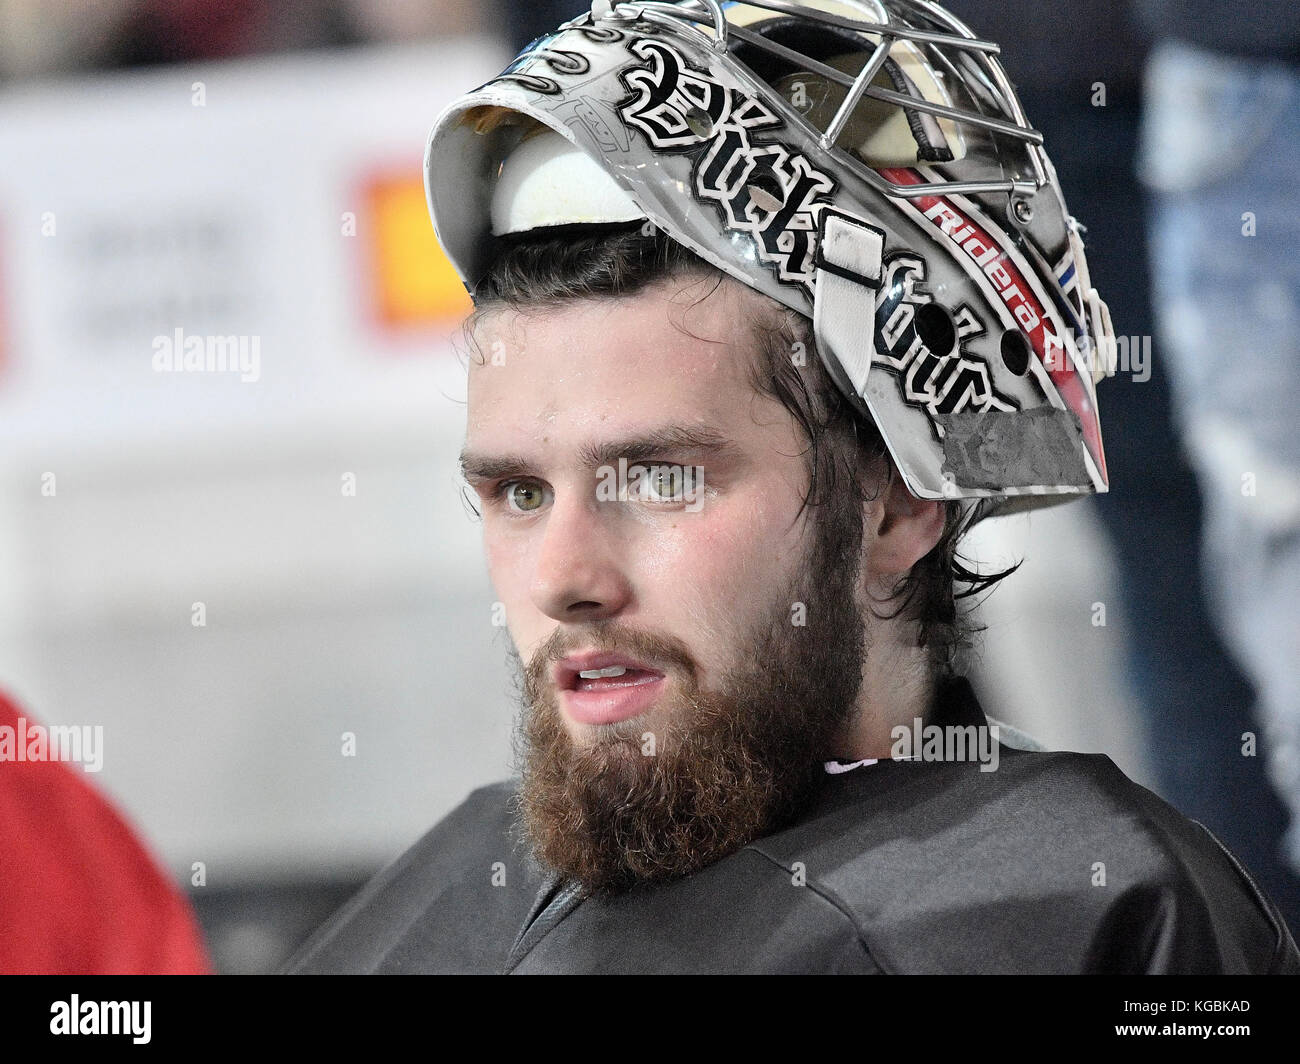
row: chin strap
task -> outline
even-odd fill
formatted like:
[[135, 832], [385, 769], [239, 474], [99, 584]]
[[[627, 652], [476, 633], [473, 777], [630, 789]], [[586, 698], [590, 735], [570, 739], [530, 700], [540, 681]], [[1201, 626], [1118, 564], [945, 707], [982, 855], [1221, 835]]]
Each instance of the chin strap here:
[[1094, 388], [1097, 383], [1116, 372], [1116, 342], [1109, 310], [1097, 291], [1091, 284], [1078, 223], [1072, 216], [1066, 220], [1071, 258], [1074, 266], [1090, 333], [1090, 346], [1088, 351], [1089, 367]]
[[1093, 338], [1093, 379], [1094, 385], [1107, 377], [1116, 374], [1117, 344], [1108, 307], [1095, 288], [1090, 288], [1087, 293], [1086, 300]]
[[827, 207], [821, 212], [815, 261], [814, 332], [819, 351], [829, 370], [860, 399], [864, 399], [867, 379], [875, 353], [875, 317], [876, 295], [882, 280], [884, 231], [850, 214]]

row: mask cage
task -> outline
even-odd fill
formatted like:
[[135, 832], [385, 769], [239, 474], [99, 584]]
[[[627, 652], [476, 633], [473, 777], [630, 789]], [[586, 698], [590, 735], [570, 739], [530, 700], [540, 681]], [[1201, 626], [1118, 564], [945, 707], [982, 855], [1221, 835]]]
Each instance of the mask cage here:
[[[857, 19], [781, 0], [743, 0], [743, 6], [764, 9], [787, 18], [750, 28], [729, 21], [719, 0], [685, 0], [679, 4], [645, 0], [596, 0], [590, 13], [565, 25], [585, 24], [593, 18], [616, 22], [643, 19], [699, 33], [713, 50], [727, 54], [757, 82], [770, 87], [770, 73], [781, 64], [818, 75], [846, 89], [846, 96], [825, 130], [817, 130], [820, 146], [881, 194], [909, 199], [931, 195], [1006, 193], [1031, 195], [1049, 183], [1040, 132], [1030, 127], [998, 56], [998, 44], [980, 39], [954, 15], [925, 0], [878, 0], [888, 19], [887, 23]], [[926, 126], [940, 116], [997, 141], [999, 161], [1022, 157], [1031, 176], [984, 180], [923, 180], [904, 183], [889, 178], [838, 143], [842, 133], [864, 96], [902, 108], [923, 155], [927, 152]], [[872, 82], [883, 72], [889, 73], [890, 49], [897, 41], [907, 41], [923, 52], [927, 62], [962, 88], [974, 106], [949, 106], [925, 98], [904, 80], [893, 89]], [[820, 38], [863, 52], [867, 60], [854, 77], [787, 42]], [[807, 125], [807, 119], [776, 91], [768, 91], [763, 100], [793, 123]], [[942, 163], [941, 153], [928, 161]]]

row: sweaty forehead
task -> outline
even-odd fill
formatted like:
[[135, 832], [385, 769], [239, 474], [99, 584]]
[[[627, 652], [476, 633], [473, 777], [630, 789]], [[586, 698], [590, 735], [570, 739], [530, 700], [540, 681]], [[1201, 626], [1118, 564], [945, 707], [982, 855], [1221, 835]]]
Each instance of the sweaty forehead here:
[[659, 283], [630, 296], [574, 300], [552, 308], [517, 311], [505, 308], [490, 311], [475, 327], [476, 354], [469, 363], [468, 432], [471, 442], [480, 434], [525, 435], [569, 426], [578, 429], [611, 422], [624, 425], [661, 423], [666, 415], [694, 423], [738, 428], [752, 417], [751, 406], [760, 402], [753, 389], [752, 370], [757, 336], [752, 321], [765, 311], [742, 286], [712, 280]]

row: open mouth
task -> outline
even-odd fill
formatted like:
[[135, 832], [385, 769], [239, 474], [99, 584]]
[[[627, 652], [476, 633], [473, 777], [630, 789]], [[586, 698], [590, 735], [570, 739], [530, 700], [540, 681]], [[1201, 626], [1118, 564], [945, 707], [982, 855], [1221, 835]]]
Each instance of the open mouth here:
[[636, 686], [654, 681], [662, 678], [662, 674], [650, 670], [615, 666], [611, 666], [603, 669], [584, 670], [574, 675], [571, 690], [582, 691], [599, 691]]
[[580, 654], [568, 657], [557, 665], [554, 676], [564, 710], [575, 722], [597, 725], [613, 723], [631, 718], [649, 709], [664, 690], [665, 674], [647, 664], [617, 654]]
[[588, 652], [570, 655], [559, 662], [554, 669], [554, 681], [559, 690], [580, 691], [598, 691], [638, 685], [663, 678], [664, 674], [647, 663], [620, 654]]

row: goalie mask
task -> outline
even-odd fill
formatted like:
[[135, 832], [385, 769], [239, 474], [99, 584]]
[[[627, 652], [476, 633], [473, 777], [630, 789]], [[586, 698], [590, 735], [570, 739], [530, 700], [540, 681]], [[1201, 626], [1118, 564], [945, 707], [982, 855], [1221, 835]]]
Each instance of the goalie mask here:
[[1081, 241], [1037, 132], [1030, 127], [991, 44], [938, 5], [920, 0], [597, 3], [591, 10], [531, 44], [498, 77], [455, 101], [436, 121], [425, 154], [426, 191], [437, 237], [471, 293], [490, 265], [500, 237], [544, 227], [646, 220], [720, 270], [812, 320], [819, 354], [834, 381], [860, 412], [874, 421], [911, 493], [925, 499], [974, 499], [981, 516], [1108, 490], [1094, 388], [1115, 348], [1108, 312], [1089, 282]]

